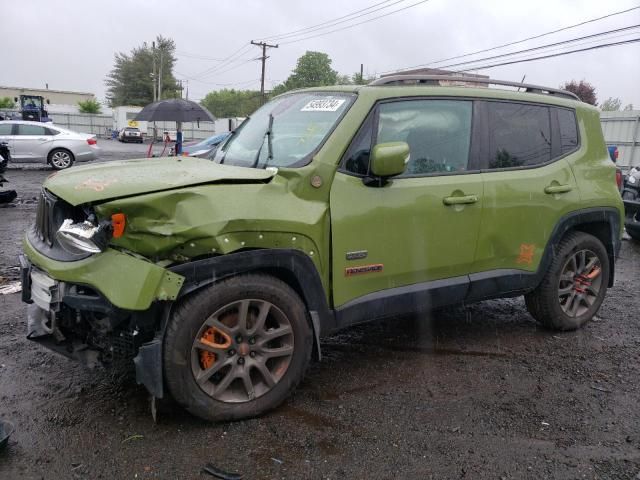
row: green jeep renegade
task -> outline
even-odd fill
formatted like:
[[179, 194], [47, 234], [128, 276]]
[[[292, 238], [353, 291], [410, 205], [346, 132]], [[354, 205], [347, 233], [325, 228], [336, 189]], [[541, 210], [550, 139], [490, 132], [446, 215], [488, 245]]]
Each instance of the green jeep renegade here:
[[35, 223], [25, 236], [22, 263], [23, 299], [28, 305], [28, 338], [89, 365], [109, 365], [121, 359], [134, 359], [137, 379], [158, 399], [169, 394], [193, 414], [214, 421], [256, 416], [280, 404], [300, 382], [312, 356], [320, 358], [320, 337], [354, 324], [462, 303], [524, 295], [530, 314], [547, 327], [571, 331], [593, 318], [614, 280], [614, 266], [622, 232], [622, 203], [599, 123], [599, 110], [581, 102], [571, 93], [530, 85], [462, 78], [424, 77], [386, 77], [366, 86], [330, 87], [297, 91], [274, 98], [243, 123], [219, 149], [213, 161], [185, 157], [135, 160], [78, 167], [51, 175], [43, 185]]

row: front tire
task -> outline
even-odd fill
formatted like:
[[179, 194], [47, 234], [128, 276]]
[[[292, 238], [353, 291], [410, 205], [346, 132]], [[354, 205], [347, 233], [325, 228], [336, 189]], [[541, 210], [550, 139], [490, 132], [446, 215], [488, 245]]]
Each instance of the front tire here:
[[48, 163], [56, 170], [61, 170], [69, 168], [73, 165], [75, 159], [73, 155], [70, 151], [63, 149], [53, 149], [49, 154], [48, 159]]
[[288, 397], [302, 379], [311, 357], [313, 336], [305, 306], [299, 296], [285, 283], [269, 275], [251, 274], [229, 278], [199, 291], [180, 304], [169, 321], [164, 342], [164, 371], [168, 390], [178, 403], [198, 417], [212, 421], [228, 421], [258, 416], [276, 407]]
[[532, 292], [525, 296], [525, 302], [528, 310], [533, 317], [544, 326], [555, 330], [568, 331], [580, 328], [593, 317], [600, 307], [605, 297], [610, 271], [609, 258], [605, 247], [599, 239], [583, 232], [570, 232], [562, 240], [556, 250], [556, 254], [538, 287]]

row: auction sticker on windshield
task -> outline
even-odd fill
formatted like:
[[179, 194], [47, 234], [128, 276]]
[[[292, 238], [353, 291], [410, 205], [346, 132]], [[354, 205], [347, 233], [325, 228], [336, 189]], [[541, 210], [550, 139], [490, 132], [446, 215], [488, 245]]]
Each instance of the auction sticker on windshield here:
[[314, 111], [329, 112], [333, 112], [337, 111], [342, 104], [347, 100], [344, 99], [319, 99], [308, 102], [300, 111]]

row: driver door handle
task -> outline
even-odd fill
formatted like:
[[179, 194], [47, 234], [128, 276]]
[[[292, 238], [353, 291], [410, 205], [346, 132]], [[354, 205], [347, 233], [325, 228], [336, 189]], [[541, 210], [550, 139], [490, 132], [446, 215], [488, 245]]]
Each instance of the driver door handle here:
[[544, 192], [547, 194], [553, 194], [566, 193], [571, 191], [572, 189], [571, 185], [566, 184], [562, 185], [557, 184], [559, 185], [550, 185], [544, 188]]
[[443, 198], [443, 203], [448, 206], [452, 205], [471, 204], [475, 203], [479, 200], [477, 195], [466, 195], [464, 196], [450, 196]]

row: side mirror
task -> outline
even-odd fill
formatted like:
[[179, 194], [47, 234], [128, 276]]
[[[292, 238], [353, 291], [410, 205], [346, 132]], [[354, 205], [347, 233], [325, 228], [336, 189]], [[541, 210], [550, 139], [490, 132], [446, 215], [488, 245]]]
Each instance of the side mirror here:
[[18, 103], [16, 102], [18, 102], [18, 97], [14, 97], [14, 102]]
[[370, 163], [372, 176], [376, 177], [375, 179], [380, 186], [384, 185], [387, 178], [401, 174], [405, 171], [406, 165], [409, 160], [410, 152], [409, 145], [405, 142], [389, 142], [375, 145], [372, 150]]
[[46, 99], [46, 103], [49, 104], [50, 104], [50, 99]]

